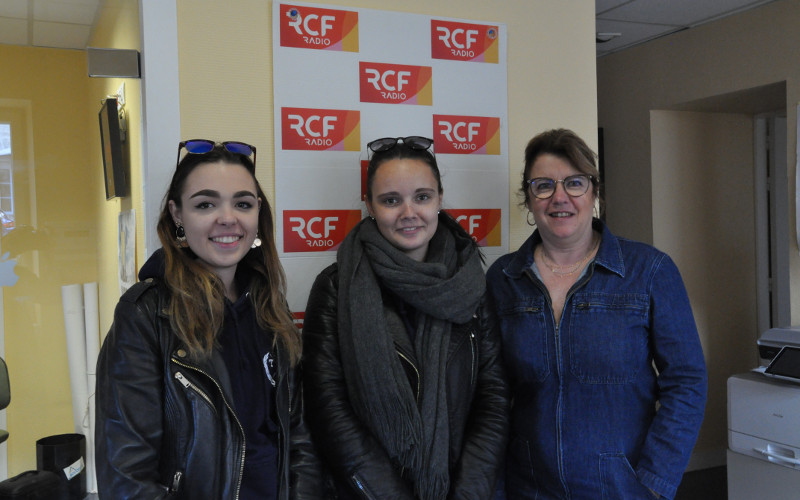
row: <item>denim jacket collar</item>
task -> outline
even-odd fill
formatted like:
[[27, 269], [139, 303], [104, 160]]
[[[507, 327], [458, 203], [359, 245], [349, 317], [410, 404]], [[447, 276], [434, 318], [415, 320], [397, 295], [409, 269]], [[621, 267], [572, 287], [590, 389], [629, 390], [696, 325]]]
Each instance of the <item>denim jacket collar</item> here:
[[[610, 232], [605, 224], [600, 219], [594, 218], [592, 222], [593, 229], [601, 233], [602, 237], [594, 263], [603, 267], [623, 277], [625, 276], [625, 265], [622, 255], [622, 251], [618, 239]], [[511, 278], [516, 279], [520, 278], [533, 262], [535, 248], [542, 240], [538, 228], [523, 244], [503, 270], [504, 274]]]

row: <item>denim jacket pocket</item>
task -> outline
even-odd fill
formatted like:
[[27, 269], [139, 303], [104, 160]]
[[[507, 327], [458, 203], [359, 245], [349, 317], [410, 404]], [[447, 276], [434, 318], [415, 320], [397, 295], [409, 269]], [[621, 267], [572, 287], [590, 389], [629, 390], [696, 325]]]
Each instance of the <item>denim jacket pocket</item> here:
[[542, 382], [550, 373], [547, 343], [547, 330], [545, 324], [545, 304], [543, 299], [529, 299], [510, 302], [497, 306], [497, 315], [502, 336], [503, 352], [506, 366], [518, 371], [514, 375], [519, 382]]
[[576, 293], [573, 299], [574, 303], [570, 309], [566, 333], [568, 339], [571, 373], [583, 383], [602, 384], [621, 384], [628, 383], [635, 379], [641, 368], [649, 363], [649, 329], [649, 299], [646, 294], [628, 293]]
[[646, 500], [655, 498], [653, 494], [639, 481], [635, 471], [624, 454], [620, 453], [608, 453], [600, 455], [599, 460], [600, 480], [603, 500], [618, 500], [622, 499], [631, 500], [639, 499]]

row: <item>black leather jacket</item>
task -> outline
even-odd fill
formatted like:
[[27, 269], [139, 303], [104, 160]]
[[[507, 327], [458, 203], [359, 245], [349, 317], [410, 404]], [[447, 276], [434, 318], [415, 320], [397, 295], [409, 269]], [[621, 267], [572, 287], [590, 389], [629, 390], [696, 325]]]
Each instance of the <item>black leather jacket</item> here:
[[[402, 472], [354, 413], [350, 405], [339, 353], [337, 317], [338, 267], [333, 263], [318, 276], [311, 290], [304, 322], [304, 387], [307, 422], [316, 446], [334, 477], [339, 498], [398, 499], [415, 499], [412, 487], [402, 476]], [[484, 300], [472, 321], [463, 325], [453, 324], [446, 371], [450, 434], [449, 464], [451, 477], [449, 499], [489, 499], [493, 496], [495, 482], [505, 450], [508, 428], [509, 393], [501, 360], [499, 337]], [[396, 342], [396, 348], [412, 387], [419, 388], [418, 370], [411, 360], [415, 358]]]
[[[162, 312], [168, 292], [161, 281], [150, 279], [135, 285], [123, 295], [115, 311], [114, 322], [100, 352], [97, 369], [96, 406], [96, 464], [100, 499], [169, 499], [214, 500], [238, 498], [246, 445], [242, 429], [232, 406], [227, 371], [219, 353], [202, 362], [191, 362], [183, 345], [171, 331], [168, 317]], [[294, 370], [289, 370], [285, 352], [277, 351], [278, 372], [275, 407], [280, 425], [279, 440], [279, 499], [320, 498], [318, 465], [301, 417], [302, 404], [299, 385], [294, 382]]]

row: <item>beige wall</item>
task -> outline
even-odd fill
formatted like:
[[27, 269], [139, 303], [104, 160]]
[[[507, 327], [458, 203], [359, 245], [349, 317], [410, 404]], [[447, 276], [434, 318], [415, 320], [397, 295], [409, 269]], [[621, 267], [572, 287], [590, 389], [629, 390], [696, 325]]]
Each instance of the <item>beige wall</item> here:
[[[787, 80], [787, 96], [790, 138], [795, 136], [795, 105], [800, 99], [800, 68], [794, 56], [800, 46], [800, 33], [796, 28], [800, 19], [800, 3], [792, 0], [775, 2], [742, 14], [678, 33], [614, 54], [600, 58], [597, 63], [599, 125], [605, 129], [609, 221], [623, 234], [646, 241], [652, 240], [652, 212], [649, 200], [650, 172], [649, 111], [653, 109], [669, 109], [681, 103]], [[790, 178], [794, 178], [794, 139], [790, 139], [789, 150]]]
[[[726, 397], [725, 377], [756, 365], [755, 281], [752, 128], [752, 117], [727, 117], [662, 113], [658, 110], [693, 109], [689, 102], [785, 81], [788, 124], [788, 178], [780, 185], [788, 186], [790, 200], [794, 200], [796, 105], [800, 98], [800, 69], [796, 56], [800, 48], [800, 1], [774, 1], [754, 10], [656, 40], [597, 60], [599, 125], [604, 128], [608, 222], [619, 234], [656, 244], [673, 255], [686, 280], [709, 367], [709, 406], [698, 450], [707, 457], [721, 453], [726, 447], [724, 402]], [[800, 294], [800, 262], [792, 228], [790, 250], [791, 296]], [[800, 304], [792, 304], [793, 323], [800, 323]], [[794, 203], [790, 204], [789, 220], [794, 228]], [[773, 109], [752, 109], [763, 112]]]
[[755, 257], [754, 206], [752, 197], [732, 195], [745, 186], [752, 186], [753, 118], [743, 114], [652, 111], [650, 123], [652, 160], [654, 245], [668, 253], [679, 266], [690, 297], [707, 362], [709, 391], [703, 427], [692, 457], [692, 469], [722, 464], [727, 440], [726, 410], [726, 380], [732, 374], [746, 371], [758, 364], [755, 349], [756, 318], [753, 297], [755, 286]]
[[[546, 0], [521, 0], [498, 2], [471, 0], [436, 2], [412, 0], [401, 3], [384, 0], [341, 0], [314, 2], [348, 7], [379, 9], [505, 23], [508, 29], [508, 100], [511, 195], [510, 250], [516, 249], [531, 232], [524, 219], [525, 213], [518, 208], [515, 189], [521, 176], [522, 154], [527, 140], [540, 131], [556, 127], [571, 127], [593, 146], [597, 144], [594, 26], [594, 4], [583, 0], [552, 1]], [[198, 0], [178, 0], [181, 120], [182, 137], [233, 138], [250, 142], [259, 148], [258, 177], [268, 195], [274, 188], [272, 112], [272, 3], [261, 0], [237, 0], [215, 3]]]

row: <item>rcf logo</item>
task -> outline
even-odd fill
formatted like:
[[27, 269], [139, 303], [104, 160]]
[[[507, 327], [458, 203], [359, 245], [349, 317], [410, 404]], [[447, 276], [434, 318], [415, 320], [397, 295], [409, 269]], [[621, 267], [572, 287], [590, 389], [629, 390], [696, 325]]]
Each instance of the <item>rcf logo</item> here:
[[302, 330], [304, 323], [305, 312], [304, 311], [300, 312], [296, 311], [292, 313], [293, 315], [293, 321], [294, 325], [299, 329], [297, 330]]
[[447, 209], [446, 211], [457, 220], [462, 227], [469, 233], [479, 246], [501, 246], [501, 209]]
[[433, 115], [433, 127], [436, 153], [500, 155], [500, 119], [495, 117], [461, 116], [449, 115]]
[[427, 66], [417, 66], [369, 62], [359, 62], [360, 98], [361, 102], [420, 105], [432, 105], [432, 68]]
[[475, 62], [498, 63], [499, 59], [498, 27], [494, 26], [435, 20], [431, 20], [431, 36], [432, 58]]
[[314, 252], [336, 250], [347, 234], [361, 219], [361, 210], [285, 210], [283, 214], [284, 252]]
[[360, 111], [302, 108], [282, 108], [282, 149], [287, 150], [297, 150], [360, 151]]
[[286, 47], [292, 47], [354, 52], [359, 52], [358, 13], [349, 11], [326, 9], [304, 6], [281, 5], [280, 45]]

